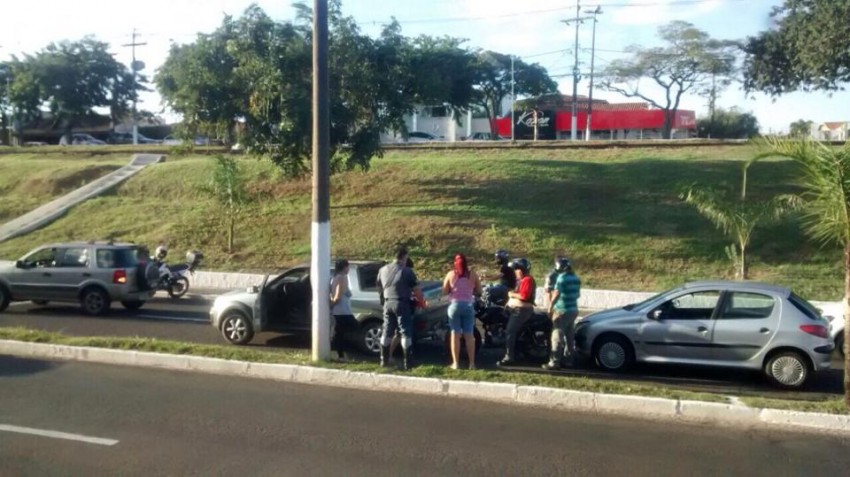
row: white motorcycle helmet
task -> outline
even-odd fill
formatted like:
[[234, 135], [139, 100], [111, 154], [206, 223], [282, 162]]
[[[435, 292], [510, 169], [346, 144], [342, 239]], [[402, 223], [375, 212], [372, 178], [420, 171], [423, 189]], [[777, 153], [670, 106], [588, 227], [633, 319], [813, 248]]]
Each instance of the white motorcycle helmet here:
[[157, 247], [155, 251], [155, 258], [160, 261], [164, 261], [167, 256], [168, 252], [168, 248], [164, 245], [160, 245], [162, 246]]

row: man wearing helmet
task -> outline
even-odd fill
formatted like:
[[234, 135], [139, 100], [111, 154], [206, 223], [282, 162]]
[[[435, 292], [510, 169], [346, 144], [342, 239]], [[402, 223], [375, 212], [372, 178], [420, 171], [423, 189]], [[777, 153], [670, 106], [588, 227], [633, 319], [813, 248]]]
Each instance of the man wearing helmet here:
[[517, 284], [516, 276], [514, 270], [509, 265], [509, 254], [506, 250], [500, 249], [495, 252], [495, 263], [500, 267], [498, 276], [499, 284], [504, 287], [509, 291], [515, 289]]
[[510, 315], [506, 329], [506, 353], [504, 358], [497, 363], [501, 366], [510, 366], [515, 363], [516, 347], [516, 342], [519, 332], [528, 319], [532, 316], [536, 289], [536, 284], [530, 273], [530, 262], [524, 258], [518, 258], [510, 262], [509, 266], [514, 272], [518, 284], [516, 290], [508, 292], [509, 300], [507, 306]]
[[[575, 355], [574, 340], [574, 324], [578, 314], [578, 308], [577, 301], [580, 296], [581, 281], [572, 268], [570, 260], [565, 257], [556, 257], [555, 262], [555, 267], [558, 274], [549, 305], [549, 314], [552, 318], [553, 324], [551, 339], [551, 350], [550, 361], [542, 367], [549, 370], [559, 369], [564, 364], [571, 366]], [[566, 355], [564, 351], [564, 341], [566, 341]]]

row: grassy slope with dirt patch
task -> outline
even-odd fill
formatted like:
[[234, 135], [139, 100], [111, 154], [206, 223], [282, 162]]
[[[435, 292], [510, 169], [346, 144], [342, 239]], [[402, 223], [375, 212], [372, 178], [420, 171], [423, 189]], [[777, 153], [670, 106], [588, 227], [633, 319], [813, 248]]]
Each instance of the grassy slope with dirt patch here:
[[130, 159], [130, 155], [105, 155], [93, 156], [82, 154], [70, 157], [62, 154], [29, 154], [0, 155], [0, 211], [0, 223], [11, 220], [79, 187], [105, 175], [127, 164]]
[[[394, 242], [407, 242], [419, 269], [430, 278], [442, 275], [453, 252], [464, 251], [481, 268], [489, 268], [493, 250], [501, 247], [529, 257], [540, 283], [553, 255], [564, 252], [573, 258], [586, 287], [634, 290], [658, 290], [692, 279], [733, 277], [733, 268], [723, 249], [730, 241], [677, 197], [682, 187], [694, 183], [714, 185], [725, 182], [738, 188], [742, 162], [755, 154], [752, 147], [672, 148], [668, 149], [538, 150], [508, 151], [392, 151], [373, 161], [373, 171], [343, 173], [332, 178], [332, 226], [334, 255], [355, 258], [386, 258]], [[206, 267], [233, 270], [276, 270], [309, 258], [310, 181], [284, 181], [270, 163], [245, 158], [243, 162], [256, 203], [249, 207], [237, 233], [237, 252], [226, 254], [221, 209], [199, 189], [210, 177], [214, 161], [208, 157], [171, 158], [168, 162], [146, 169], [107, 195], [85, 203], [43, 230], [0, 244], [0, 257], [12, 259], [43, 241], [101, 238], [114, 232], [124, 239], [155, 245], [166, 241], [174, 251], [200, 247], [208, 256]], [[837, 248], [821, 248], [806, 239], [794, 217], [781, 224], [757, 230], [750, 248], [752, 279], [788, 285], [810, 299], [837, 299], [841, 293], [841, 255]], [[795, 166], [790, 161], [765, 161], [751, 167], [749, 197], [756, 199], [794, 191]]]

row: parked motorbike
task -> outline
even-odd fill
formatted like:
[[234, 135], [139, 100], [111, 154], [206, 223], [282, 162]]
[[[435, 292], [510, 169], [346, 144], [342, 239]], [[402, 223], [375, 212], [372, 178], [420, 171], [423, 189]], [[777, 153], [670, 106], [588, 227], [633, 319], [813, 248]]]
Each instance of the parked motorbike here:
[[[484, 288], [482, 296], [476, 300], [475, 307], [476, 319], [480, 322], [483, 333], [483, 342], [485, 347], [504, 347], [506, 342], [506, 330], [509, 317], [509, 313], [506, 307], [507, 299], [507, 291], [503, 286], [493, 285]], [[517, 350], [524, 359], [535, 362], [544, 362], [549, 358], [550, 350], [550, 339], [552, 328], [551, 321], [546, 313], [535, 310], [530, 319], [524, 324], [517, 337]]]
[[185, 295], [188, 291], [190, 287], [189, 276], [193, 275], [194, 271], [200, 264], [204, 256], [200, 251], [189, 251], [186, 255], [186, 261], [185, 263], [172, 266], [163, 261], [152, 258], [159, 270], [159, 280], [156, 289], [166, 291], [171, 298], [179, 298]]

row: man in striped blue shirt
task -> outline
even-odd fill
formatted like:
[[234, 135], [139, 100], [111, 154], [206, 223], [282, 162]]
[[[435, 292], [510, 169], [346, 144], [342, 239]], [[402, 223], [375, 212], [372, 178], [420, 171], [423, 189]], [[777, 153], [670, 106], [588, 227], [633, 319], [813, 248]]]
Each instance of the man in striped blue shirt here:
[[[551, 353], [549, 363], [542, 365], [544, 369], [552, 370], [561, 368], [564, 363], [572, 367], [575, 352], [574, 339], [574, 324], [578, 314], [578, 300], [580, 296], [581, 280], [574, 272], [570, 260], [565, 257], [556, 257], [555, 265], [558, 275], [551, 297], [549, 308], [549, 313], [553, 321], [553, 327], [551, 339]], [[564, 341], [566, 341], [566, 353], [564, 353]]]

